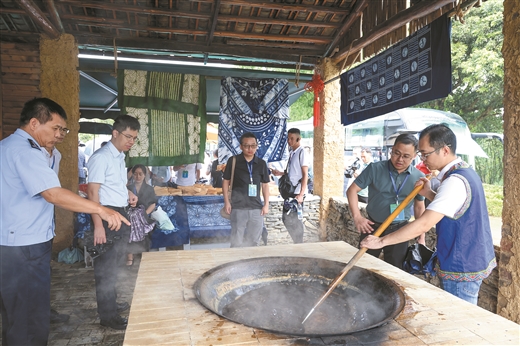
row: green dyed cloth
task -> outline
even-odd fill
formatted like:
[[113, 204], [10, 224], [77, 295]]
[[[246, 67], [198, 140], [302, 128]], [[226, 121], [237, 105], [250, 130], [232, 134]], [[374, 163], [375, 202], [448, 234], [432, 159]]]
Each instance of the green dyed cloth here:
[[121, 109], [121, 114], [128, 114], [137, 118], [141, 125], [137, 141], [127, 155], [127, 165], [143, 164], [147, 166], [165, 166], [203, 162], [206, 137], [206, 84], [205, 77], [197, 75], [135, 70], [118, 70], [118, 103]]

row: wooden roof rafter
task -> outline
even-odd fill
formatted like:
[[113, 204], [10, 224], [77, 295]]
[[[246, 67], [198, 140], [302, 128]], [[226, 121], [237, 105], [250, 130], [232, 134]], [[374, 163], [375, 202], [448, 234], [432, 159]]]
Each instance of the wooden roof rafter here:
[[[208, 61], [216, 57], [231, 61], [242, 61], [250, 65], [272, 59], [282, 65], [293, 66], [301, 61], [304, 66], [315, 63], [324, 57], [332, 58], [333, 62], [339, 65], [347, 57], [364, 48], [364, 56], [368, 56], [387, 47], [417, 30], [424, 23], [434, 19], [454, 7], [455, 0], [416, 0], [412, 1], [402, 0], [172, 0], [43, 0], [38, 3], [45, 22], [54, 24], [53, 9], [43, 3], [54, 3], [57, 15], [67, 33], [75, 36], [80, 45], [112, 47], [115, 39], [118, 48], [126, 48], [136, 51], [142, 50], [143, 54], [152, 54], [153, 50], [170, 51], [172, 55], [194, 54], [198, 56], [205, 55]], [[37, 2], [33, 0], [0, 0], [0, 40], [17, 41], [17, 35], [21, 41], [37, 40], [38, 34], [31, 38], [29, 32], [39, 34], [45, 31], [44, 25], [31, 18], [26, 10], [16, 5], [22, 1]]]

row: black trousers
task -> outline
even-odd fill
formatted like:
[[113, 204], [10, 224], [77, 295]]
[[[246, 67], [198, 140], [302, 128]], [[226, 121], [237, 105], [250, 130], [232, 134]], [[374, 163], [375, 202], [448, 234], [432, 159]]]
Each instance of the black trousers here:
[[[124, 257], [126, 256], [130, 232], [130, 227], [123, 223], [118, 231], [111, 231], [108, 227], [107, 223], [103, 221], [107, 238], [108, 250], [95, 259], [94, 270], [96, 289], [97, 309], [100, 319], [106, 320], [113, 318], [118, 315], [116, 299], [117, 297], [116, 286], [119, 273], [122, 267]], [[126, 211], [122, 208], [106, 206], [116, 211], [128, 218]], [[113, 244], [110, 246], [110, 241]]]
[[[398, 244], [386, 246], [381, 249], [373, 249], [367, 250], [367, 253], [378, 258], [380, 257], [381, 251], [383, 251], [384, 257], [384, 261], [392, 265], [401, 269], [403, 268], [403, 263], [405, 259], [407, 253], [408, 245], [408, 241]], [[379, 236], [381, 237], [390, 234], [394, 232], [408, 224], [408, 221], [403, 221], [405, 222], [396, 223], [389, 225], [385, 231]], [[374, 232], [378, 229], [381, 224], [375, 222], [372, 226]], [[360, 238], [360, 242], [366, 237], [371, 234], [361, 234]]]
[[0, 246], [0, 304], [2, 320], [2, 345], [47, 345], [50, 325], [50, 264], [52, 245], [50, 240], [43, 243], [24, 246]]

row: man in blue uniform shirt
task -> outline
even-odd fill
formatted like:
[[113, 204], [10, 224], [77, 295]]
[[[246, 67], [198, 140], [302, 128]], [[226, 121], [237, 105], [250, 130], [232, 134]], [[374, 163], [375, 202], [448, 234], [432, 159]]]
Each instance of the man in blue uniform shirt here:
[[[126, 208], [129, 204], [135, 206], [138, 197], [127, 189], [127, 171], [125, 167], [125, 152], [129, 150], [136, 141], [140, 125], [137, 119], [128, 115], [119, 115], [113, 125], [112, 138], [106, 145], [96, 151], [90, 158], [88, 162], [89, 180], [87, 192], [90, 200], [117, 211], [126, 216]], [[112, 242], [112, 246], [97, 258], [94, 268], [96, 287], [97, 308], [101, 325], [120, 330], [126, 329], [127, 320], [118, 313], [129, 308], [128, 303], [117, 304], [116, 284], [121, 260], [127, 254], [126, 245], [129, 241], [130, 227], [123, 225], [117, 235], [109, 229], [106, 224], [96, 215], [92, 215], [92, 220], [94, 227], [94, 245]]]
[[78, 212], [93, 213], [108, 221], [112, 229], [119, 230], [122, 221], [128, 223], [119, 213], [82, 198], [68, 190], [61, 188], [57, 175], [49, 166], [41, 148], [54, 145], [61, 132], [66, 126], [66, 114], [62, 107], [50, 99], [41, 98], [31, 100], [25, 104], [20, 116], [20, 127], [16, 132], [0, 142], [0, 195], [0, 301], [2, 320], [2, 345], [46, 345], [48, 338], [50, 319], [50, 271], [51, 241], [54, 236], [53, 222], [54, 210], [53, 204], [68, 210]]

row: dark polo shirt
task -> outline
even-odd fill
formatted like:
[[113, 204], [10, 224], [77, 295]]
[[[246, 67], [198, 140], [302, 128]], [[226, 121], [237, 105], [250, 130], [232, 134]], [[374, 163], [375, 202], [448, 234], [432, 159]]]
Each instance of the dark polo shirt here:
[[[377, 223], [383, 223], [390, 214], [390, 205], [396, 203], [396, 193], [390, 175], [392, 175], [395, 185], [398, 191], [404, 181], [404, 184], [399, 192], [399, 204], [411, 193], [415, 186], [416, 181], [425, 176], [423, 173], [411, 165], [399, 175], [389, 159], [384, 161], [374, 162], [368, 165], [361, 173], [354, 182], [357, 186], [364, 190], [368, 185], [368, 201], [366, 210], [370, 218]], [[406, 221], [410, 219], [411, 215], [410, 204], [411, 206], [413, 201], [404, 209]], [[414, 198], [420, 201], [425, 200], [423, 196], [418, 195]], [[403, 221], [394, 221], [398, 223]]]
[[[255, 155], [252, 161], [252, 174], [253, 182], [256, 186], [256, 196], [248, 197], [248, 190], [250, 182], [250, 174], [248, 168], [248, 164], [243, 154], [240, 154], [236, 156], [236, 164], [232, 189], [231, 200], [232, 209], [262, 209], [264, 204], [261, 200], [261, 184], [270, 182], [269, 177], [269, 173], [266, 162]], [[227, 162], [223, 177], [226, 180], [231, 180], [232, 160], [232, 156]]]

